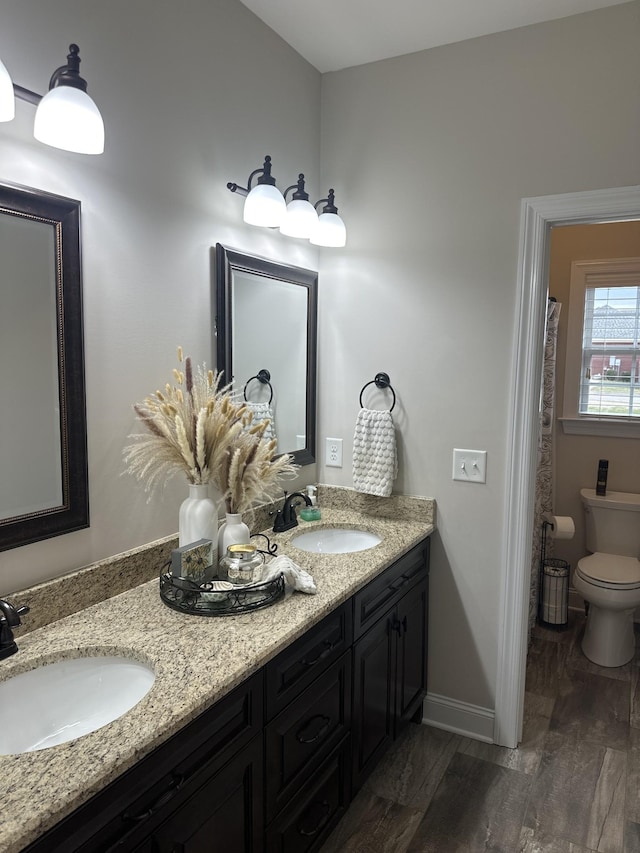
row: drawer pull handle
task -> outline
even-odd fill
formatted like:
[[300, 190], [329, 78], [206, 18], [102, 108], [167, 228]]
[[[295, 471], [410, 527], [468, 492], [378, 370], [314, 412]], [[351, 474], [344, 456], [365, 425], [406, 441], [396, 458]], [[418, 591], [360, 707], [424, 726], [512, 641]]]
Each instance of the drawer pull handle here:
[[167, 804], [181, 789], [185, 780], [183, 775], [174, 777], [167, 790], [163, 792], [149, 808], [143, 812], [134, 815], [124, 812], [121, 818], [127, 822], [140, 822], [149, 818]]
[[300, 823], [297, 830], [300, 835], [308, 837], [317, 835], [328, 822], [331, 812], [331, 806], [328, 801], [324, 801], [321, 803], [314, 803], [313, 806], [319, 806], [319, 815], [313, 827], [308, 829]]
[[[302, 744], [308, 744], [313, 743], [326, 734], [330, 727], [332, 721], [330, 717], [318, 714], [314, 716], [297, 732], [296, 737], [297, 741]], [[313, 735], [309, 737], [305, 736], [315, 720], [321, 721], [321, 725]]]
[[323, 643], [325, 647], [316, 657], [308, 660], [304, 657], [301, 661], [302, 665], [309, 668], [314, 666], [323, 660], [326, 659], [336, 646], [337, 645], [328, 640]]
[[407, 616], [405, 615], [402, 620], [402, 623], [403, 633], [406, 634], [408, 630], [408, 627]]

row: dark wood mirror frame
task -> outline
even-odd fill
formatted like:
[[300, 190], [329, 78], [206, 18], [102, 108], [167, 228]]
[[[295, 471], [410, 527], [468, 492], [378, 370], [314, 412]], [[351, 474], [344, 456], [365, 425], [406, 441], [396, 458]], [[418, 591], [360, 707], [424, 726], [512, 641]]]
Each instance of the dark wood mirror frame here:
[[83, 331], [82, 288], [80, 242], [80, 202], [75, 200], [12, 184], [0, 183], [0, 213], [50, 224], [54, 232], [54, 256], [51, 260], [55, 278], [57, 314], [56, 318], [59, 389], [62, 500], [60, 506], [0, 520], [0, 551], [89, 527], [89, 519]]
[[316, 413], [317, 327], [317, 289], [318, 275], [316, 271], [284, 264], [256, 256], [244, 254], [217, 243], [215, 250], [215, 307], [214, 330], [216, 338], [216, 359], [217, 369], [223, 372], [223, 382], [231, 381], [232, 355], [233, 351], [232, 328], [233, 273], [237, 271], [251, 273], [262, 277], [292, 284], [307, 289], [306, 366], [305, 447], [297, 450], [284, 449], [299, 466], [316, 462]]

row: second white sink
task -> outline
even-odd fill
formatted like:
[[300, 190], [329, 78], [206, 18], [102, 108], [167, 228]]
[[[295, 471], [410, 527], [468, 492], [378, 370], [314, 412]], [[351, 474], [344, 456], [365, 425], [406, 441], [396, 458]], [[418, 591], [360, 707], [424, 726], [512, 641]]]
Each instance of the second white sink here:
[[362, 530], [345, 528], [320, 528], [295, 536], [291, 541], [294, 546], [306, 552], [322, 554], [332, 554], [351, 553], [366, 550], [379, 544], [382, 540], [377, 534]]
[[123, 715], [144, 697], [155, 681], [155, 674], [150, 667], [136, 660], [120, 657], [103, 656], [60, 660], [16, 675], [0, 683], [0, 756], [42, 750], [82, 736], [98, 729]]

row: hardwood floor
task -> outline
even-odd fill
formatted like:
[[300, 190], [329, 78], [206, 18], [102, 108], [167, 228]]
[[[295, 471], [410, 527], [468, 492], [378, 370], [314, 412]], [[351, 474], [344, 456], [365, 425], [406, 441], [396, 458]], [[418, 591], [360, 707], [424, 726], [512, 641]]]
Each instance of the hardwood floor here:
[[597, 667], [583, 656], [579, 644], [584, 626], [583, 614], [571, 611], [569, 629], [560, 633], [536, 626], [528, 659], [523, 740], [518, 749], [510, 750], [424, 726], [412, 725], [372, 774], [319, 853], [579, 853], [640, 853], [640, 652], [627, 666], [614, 669]]

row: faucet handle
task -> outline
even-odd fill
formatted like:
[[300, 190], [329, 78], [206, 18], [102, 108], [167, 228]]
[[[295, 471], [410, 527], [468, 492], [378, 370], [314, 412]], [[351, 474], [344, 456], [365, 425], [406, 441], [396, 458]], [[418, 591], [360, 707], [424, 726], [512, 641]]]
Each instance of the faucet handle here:
[[0, 621], [4, 621], [10, 628], [18, 627], [21, 623], [20, 616], [28, 613], [30, 609], [27, 605], [23, 605], [17, 608], [8, 601], [0, 598]]

